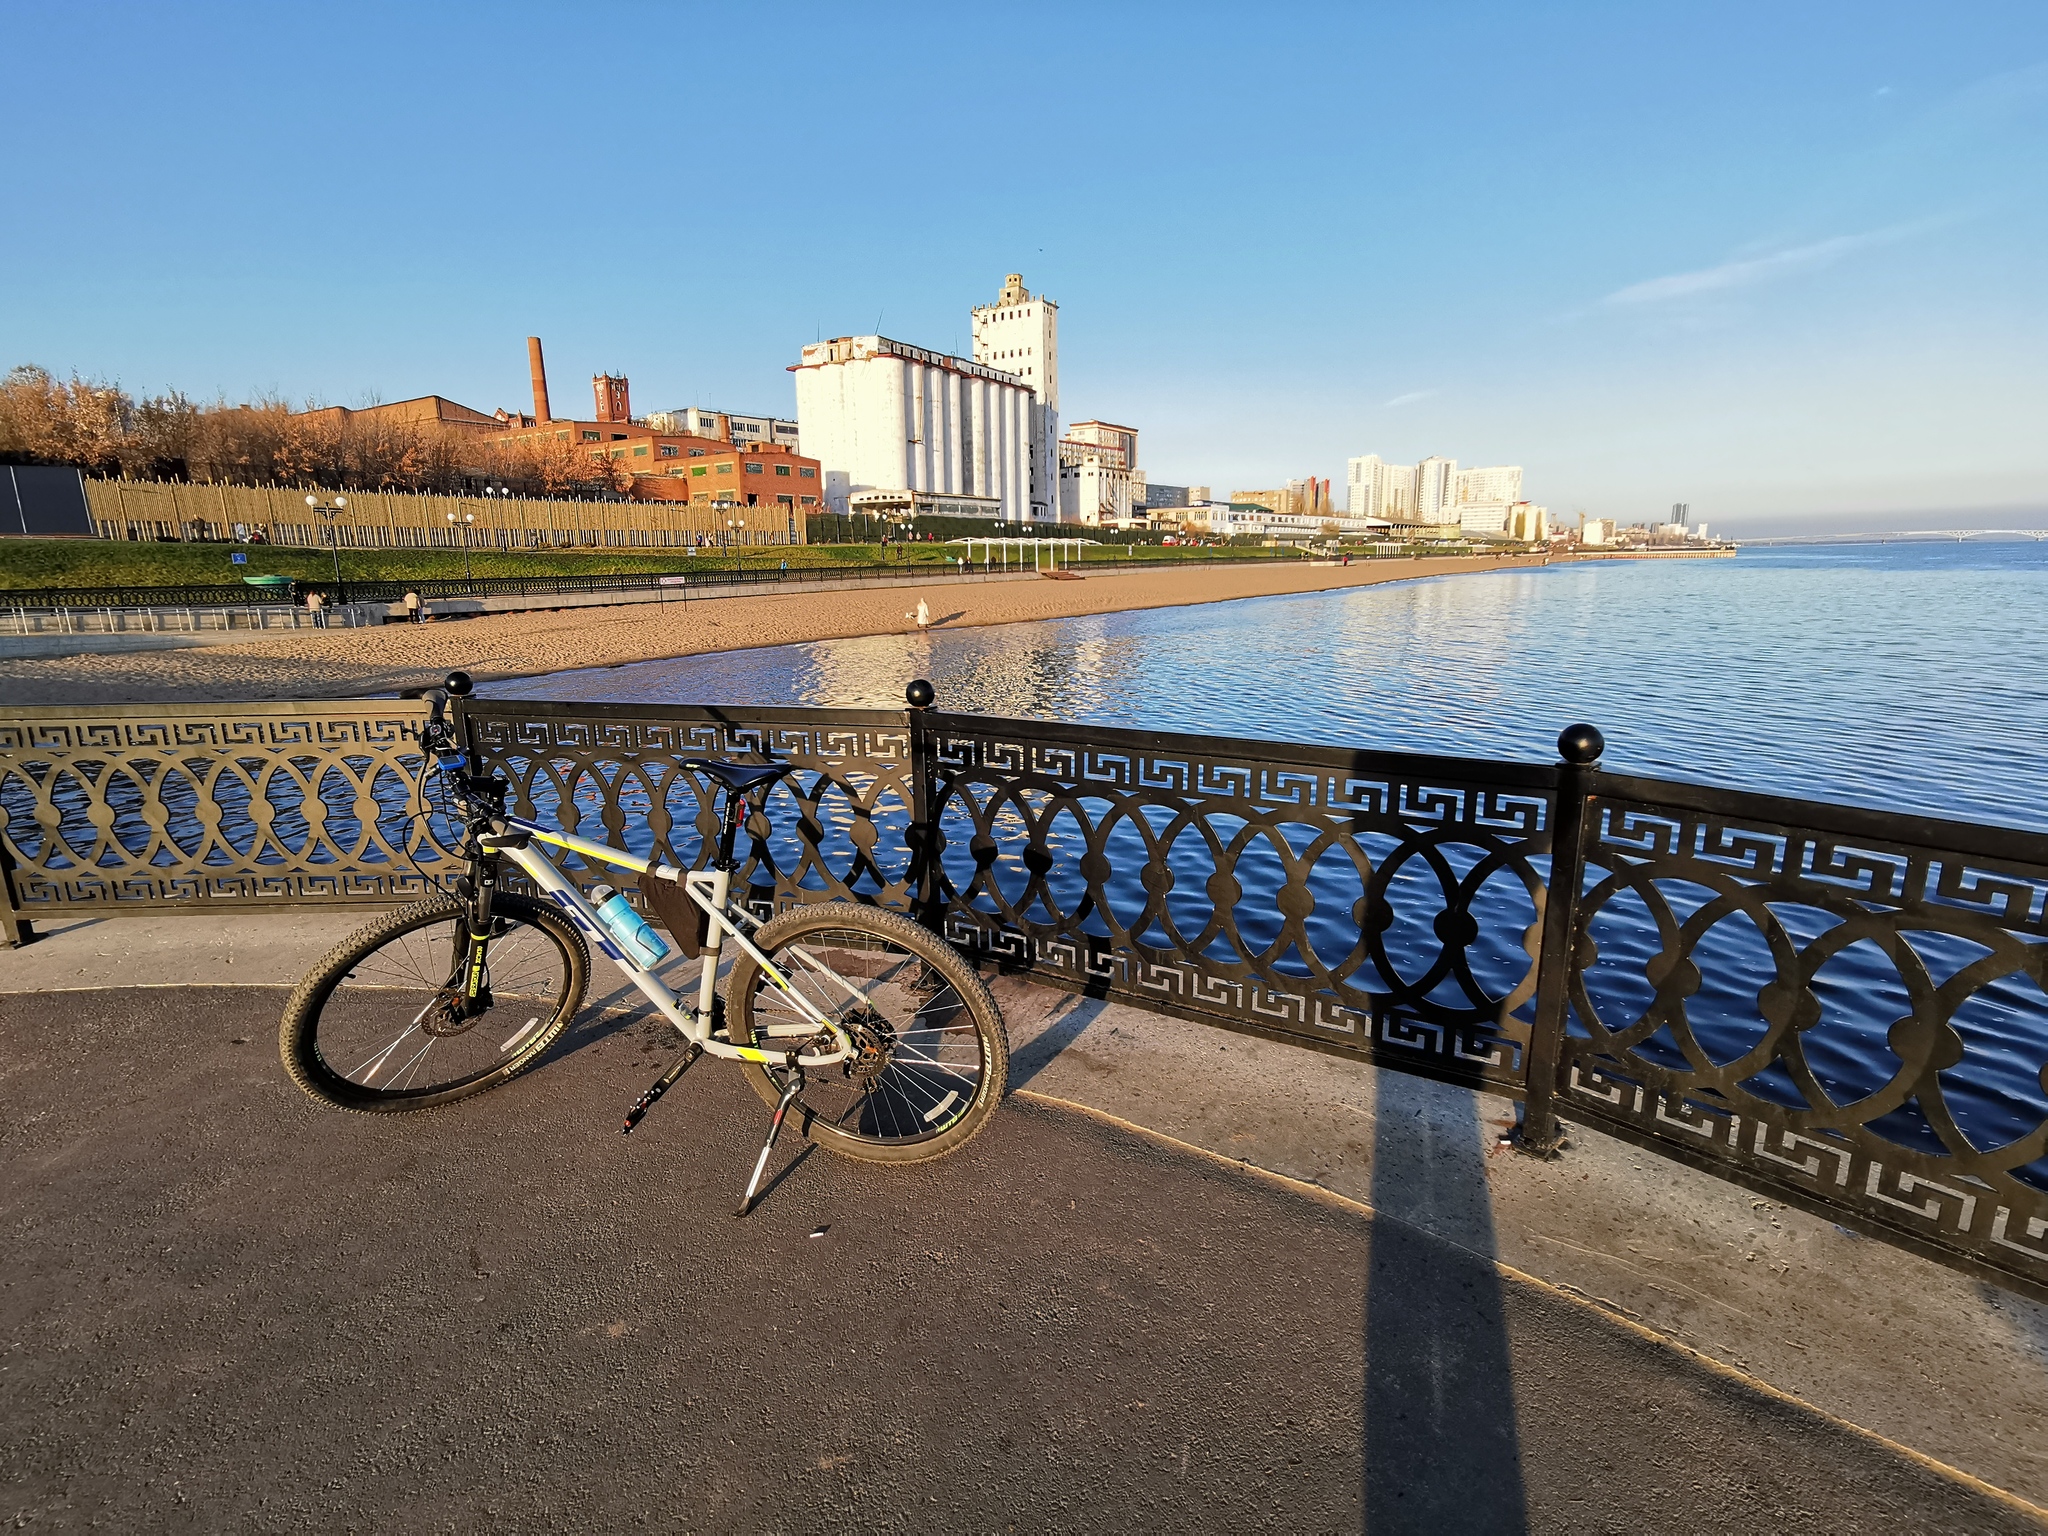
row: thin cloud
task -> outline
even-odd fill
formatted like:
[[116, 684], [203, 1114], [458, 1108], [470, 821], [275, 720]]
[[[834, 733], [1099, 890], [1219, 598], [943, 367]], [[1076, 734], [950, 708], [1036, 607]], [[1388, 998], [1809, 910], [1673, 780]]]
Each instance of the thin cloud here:
[[1435, 396], [1441, 393], [1441, 389], [1431, 388], [1398, 395], [1383, 403], [1383, 408], [1394, 408]]
[[1715, 267], [1652, 279], [1617, 290], [1599, 301], [1603, 306], [1636, 307], [1663, 304], [1753, 287], [1781, 278], [1823, 269], [1860, 250], [1891, 244], [1931, 227], [1925, 222], [1833, 238], [1757, 257], [1727, 262]]

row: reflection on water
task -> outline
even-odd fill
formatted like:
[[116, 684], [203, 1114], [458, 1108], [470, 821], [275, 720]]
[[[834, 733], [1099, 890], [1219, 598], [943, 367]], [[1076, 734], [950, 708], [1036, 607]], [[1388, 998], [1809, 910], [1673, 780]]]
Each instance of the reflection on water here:
[[[508, 697], [900, 707], [904, 682], [929, 676], [943, 707], [957, 711], [1338, 745], [1547, 761], [1562, 725], [1587, 719], [1606, 734], [1611, 769], [1800, 796], [2048, 830], [2038, 759], [2048, 742], [2048, 629], [2037, 620], [2048, 601], [2048, 544], [1874, 546], [1744, 552], [1738, 559], [1628, 562], [1480, 573], [1329, 593], [740, 651], [498, 683], [483, 691]], [[975, 589], [961, 588], [970, 623]]]
[[[505, 697], [898, 708], [907, 679], [930, 677], [943, 707], [961, 712], [1383, 749], [1545, 761], [1563, 724], [1588, 719], [1606, 734], [1610, 769], [1795, 796], [2048, 830], [2039, 763], [2048, 738], [2047, 544], [1756, 550], [1733, 560], [1636, 562], [1478, 573], [1322, 594], [769, 648], [515, 681], [483, 690]], [[1317, 864], [1312, 957], [1277, 951], [1279, 867], [1260, 845], [1236, 866], [1245, 894], [1223, 915], [1201, 898], [1207, 849], [1189, 837], [1173, 849], [1174, 893], [1138, 941], [1380, 988], [1392, 981], [1364, 957], [1354, 911], [1360, 872]], [[2040, 1066], [2048, 1051], [2048, 1001], [2029, 980], [2008, 978], [1979, 990], [1954, 1019], [1966, 1056], [1941, 1078], [1963, 1131], [1980, 1147], [2000, 1146], [2048, 1117]], [[1844, 1104], [1878, 1089], [1893, 1069], [1885, 1032], [1909, 1007], [1896, 965], [1866, 940], [1831, 959], [1813, 985], [1825, 1013], [1801, 1039], [1819, 1085]], [[1775, 972], [1759, 935], [1730, 928], [1709, 935], [1698, 952], [1707, 984], [1687, 1005], [1697, 1047], [1716, 1063], [1734, 1062], [1763, 1037], [1757, 994]], [[1634, 1018], [1652, 995], [1643, 974], [1662, 944], [1642, 902], [1624, 896], [1593, 920], [1600, 955], [1587, 980], [1602, 1017]], [[1529, 963], [1518, 944], [1529, 901], [1504, 885], [1474, 905], [1487, 919], [1472, 958], [1489, 991], [1504, 997]], [[1086, 831], [1054, 818], [1037, 921], [1084, 902]], [[1429, 924], [1442, 898], [1402, 898], [1386, 947], [1397, 970], [1438, 953]], [[1143, 909], [1141, 839], [1125, 827], [1106, 896], [1125, 924]], [[992, 876], [1008, 898], [1028, 887], [1022, 802], [994, 825], [1004, 848]], [[1937, 1147], [1920, 1110], [1910, 1104], [1872, 1127], [1907, 1146]], [[1793, 1106], [1805, 1101], [1781, 1066], [1748, 1078], [1750, 1091]], [[973, 878], [965, 826], [948, 826], [948, 871], [958, 886]], [[1683, 1069], [1685, 1047], [1663, 1030], [1642, 1045], [1645, 1058]], [[1776, 915], [1791, 926], [1836, 919], [1784, 907]], [[2025, 1175], [2048, 1188], [2048, 1159]]]

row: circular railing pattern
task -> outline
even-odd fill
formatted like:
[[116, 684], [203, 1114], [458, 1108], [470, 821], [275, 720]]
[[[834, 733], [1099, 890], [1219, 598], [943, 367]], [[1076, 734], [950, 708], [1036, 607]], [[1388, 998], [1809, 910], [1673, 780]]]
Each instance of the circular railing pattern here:
[[1571, 971], [1571, 1026], [1563, 1072], [1566, 1101], [1595, 1123], [1691, 1142], [1698, 1151], [1868, 1205], [1889, 1224], [2048, 1281], [2048, 870], [1944, 853], [1880, 838], [1846, 837], [1752, 820], [1598, 798]]
[[1548, 841], [1546, 797], [1477, 783], [1415, 779], [1339, 767], [1277, 745], [1263, 758], [1102, 745], [1105, 733], [995, 721], [985, 734], [958, 717], [945, 717], [935, 739], [937, 861], [949, 935], [1047, 976], [1139, 1002], [1372, 1055], [1394, 1052], [1445, 1074], [1517, 1083], [1527, 1045]]
[[224, 714], [217, 706], [26, 711], [0, 723], [0, 832], [9, 851], [16, 904], [23, 913], [203, 899], [214, 905], [277, 905], [306, 899], [385, 903], [409, 899], [455, 875], [453, 854], [434, 837], [413, 792], [420, 760], [415, 738], [423, 705], [249, 705]]
[[[485, 771], [502, 775], [513, 785], [509, 804], [518, 814], [557, 822], [563, 829], [687, 868], [703, 868], [717, 845], [718, 822], [712, 785], [681, 764], [690, 757], [792, 763], [799, 771], [771, 786], [749, 819], [736, 886], [764, 908], [827, 900], [863, 900], [901, 907], [910, 904], [909, 828], [914, 797], [907, 730], [901, 725], [867, 728], [828, 723], [785, 726], [734, 721], [721, 711], [664, 706], [657, 714], [601, 717], [487, 703], [469, 708], [470, 735]], [[549, 851], [566, 875], [584, 885], [618, 882], [617, 871], [587, 865], [574, 853]]]

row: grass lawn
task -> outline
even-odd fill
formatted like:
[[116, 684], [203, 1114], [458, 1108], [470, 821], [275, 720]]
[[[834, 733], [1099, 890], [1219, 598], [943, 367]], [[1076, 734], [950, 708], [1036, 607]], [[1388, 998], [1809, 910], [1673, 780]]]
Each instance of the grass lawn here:
[[[18, 538], [0, 540], [0, 591], [50, 587], [167, 586], [234, 582], [244, 576], [284, 575], [315, 583], [332, 583], [333, 560], [329, 552], [261, 545], [185, 544]], [[473, 550], [469, 562], [476, 577], [706, 572], [733, 567], [734, 555], [663, 550], [507, 553]], [[460, 550], [341, 551], [343, 578], [354, 581], [460, 579], [465, 571]], [[883, 563], [883, 548], [873, 544], [816, 544], [741, 550], [739, 558], [749, 568], [775, 568], [785, 560], [794, 568]], [[1125, 558], [1181, 562], [1254, 557], [1297, 558], [1290, 550], [1083, 546], [1083, 563]], [[892, 546], [887, 563], [942, 565], [959, 550], [940, 543]], [[230, 556], [245, 553], [248, 563], [236, 566]]]
[[[234, 582], [244, 576], [283, 575], [331, 585], [334, 566], [329, 552], [261, 545], [181, 544], [50, 539], [0, 539], [0, 590], [49, 587], [164, 586]], [[704, 572], [734, 566], [734, 555], [676, 550], [505, 553], [473, 549], [469, 560], [475, 577]], [[340, 557], [345, 580], [461, 579], [465, 570], [460, 550], [342, 551]], [[878, 546], [835, 545], [764, 548], [740, 553], [748, 568], [777, 567], [785, 558], [792, 567], [877, 563], [882, 556]], [[944, 563], [944, 548], [930, 545], [907, 552], [914, 563]], [[231, 553], [246, 554], [246, 565], [233, 564]]]

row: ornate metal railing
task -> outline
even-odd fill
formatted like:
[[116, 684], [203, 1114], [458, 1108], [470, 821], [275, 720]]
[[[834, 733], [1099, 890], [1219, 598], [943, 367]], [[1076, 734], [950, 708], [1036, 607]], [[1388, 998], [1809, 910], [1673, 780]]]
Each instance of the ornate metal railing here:
[[[512, 786], [509, 803], [520, 814], [556, 819], [566, 829], [692, 868], [703, 867], [715, 845], [718, 826], [711, 786], [681, 765], [691, 756], [794, 763], [800, 771], [775, 785], [747, 826], [751, 838], [737, 883], [756, 905], [773, 909], [808, 900], [862, 900], [905, 908], [911, 901], [911, 827], [919, 812], [910, 718], [904, 712], [543, 703], [476, 700], [460, 712], [479, 769], [505, 777]], [[588, 886], [618, 874], [588, 867], [571, 852], [557, 860], [569, 876]]]
[[924, 722], [935, 810], [936, 906], [953, 941], [1054, 983], [1187, 1018], [1387, 1062], [1414, 1071], [1518, 1091], [1526, 1072], [1555, 770], [1544, 767], [939, 715]]
[[413, 797], [419, 753], [414, 739], [426, 707], [415, 701], [17, 709], [0, 717], [0, 876], [4, 876], [10, 937], [20, 942], [35, 918], [186, 907], [216, 910], [306, 903], [387, 904], [407, 900], [455, 876], [455, 857], [436, 840]]
[[[847, 898], [911, 909], [980, 959], [1065, 988], [1507, 1094], [1523, 1102], [1525, 1147], [1551, 1150], [1562, 1114], [2034, 1294], [2048, 1296], [2048, 836], [1606, 775], [1596, 732], [1567, 732], [1558, 764], [1510, 764], [911, 712], [558, 704], [471, 700], [459, 713], [478, 764], [509, 779], [518, 808], [689, 866], [703, 863], [715, 828], [707, 787], [681, 763], [697, 755], [794, 763], [751, 821], [743, 885], [760, 908]], [[411, 793], [418, 704], [30, 710], [0, 720], [0, 841], [12, 922], [65, 913], [401, 901], [453, 875], [454, 861]], [[603, 878], [564, 855], [573, 878]]]
[[1910, 1248], [2048, 1287], [2048, 836], [1602, 774], [1591, 776], [1583, 821], [1584, 874], [1570, 920], [1569, 1025], [1555, 1079], [1565, 1113], [1693, 1164], [1824, 1211], [1852, 1211], [1860, 1224]]

